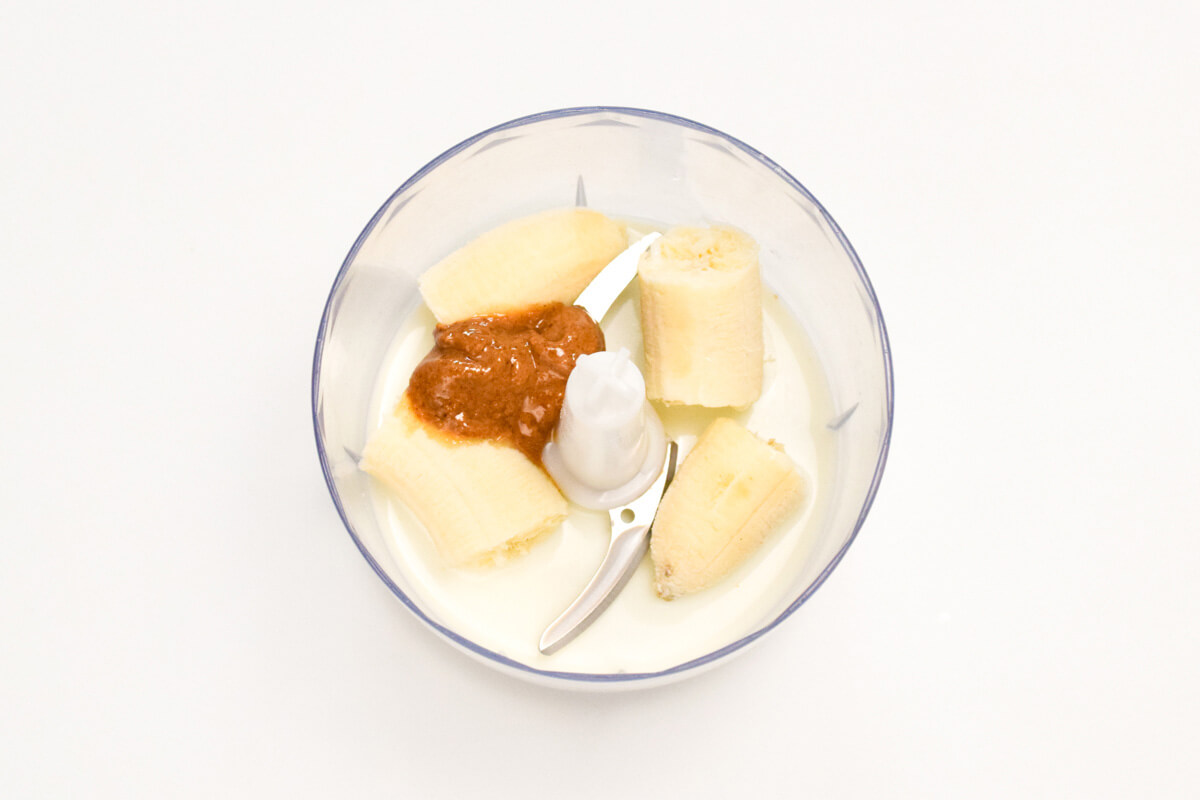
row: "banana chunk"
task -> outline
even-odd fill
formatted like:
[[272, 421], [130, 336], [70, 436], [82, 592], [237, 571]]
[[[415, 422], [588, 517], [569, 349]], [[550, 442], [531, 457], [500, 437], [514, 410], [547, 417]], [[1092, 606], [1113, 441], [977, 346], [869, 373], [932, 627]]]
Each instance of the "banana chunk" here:
[[419, 278], [421, 295], [440, 323], [449, 323], [477, 315], [504, 313], [551, 302], [571, 303], [604, 266], [628, 246], [626, 227], [596, 211], [583, 208], [554, 209], [511, 221], [484, 233], [442, 260]]
[[684, 462], [664, 495], [652, 527], [650, 551], [655, 570], [655, 588], [658, 595], [667, 600], [704, 589], [721, 580], [755, 551], [782, 521], [805, 502], [810, 492], [807, 479], [782, 450], [765, 442], [730, 418], [719, 418], [710, 424]]
[[684, 228], [672, 229], [649, 248], [638, 264], [648, 397], [668, 403], [718, 407], [745, 407], [757, 400], [763, 388], [763, 344], [762, 293], [757, 243], [746, 234], [732, 227]]
[[439, 553], [451, 566], [488, 565], [524, 551], [538, 539], [552, 530], [567, 517], [567, 503], [550, 479], [519, 451], [506, 445], [485, 440], [457, 440], [427, 426], [415, 416], [405, 396], [392, 416], [369, 438], [359, 466], [396, 494], [411, 510], [428, 531]]

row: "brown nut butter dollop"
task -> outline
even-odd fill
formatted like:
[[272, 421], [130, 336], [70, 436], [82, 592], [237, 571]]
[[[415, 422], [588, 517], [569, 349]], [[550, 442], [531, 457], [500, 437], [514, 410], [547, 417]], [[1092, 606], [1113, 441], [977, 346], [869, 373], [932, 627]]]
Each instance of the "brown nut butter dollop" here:
[[418, 418], [454, 436], [493, 439], [509, 442], [541, 467], [541, 452], [557, 424], [562, 406], [566, 382], [579, 356], [604, 350], [603, 332], [582, 307], [553, 303], [510, 313], [474, 317], [435, 327], [435, 346], [413, 373], [406, 393]]

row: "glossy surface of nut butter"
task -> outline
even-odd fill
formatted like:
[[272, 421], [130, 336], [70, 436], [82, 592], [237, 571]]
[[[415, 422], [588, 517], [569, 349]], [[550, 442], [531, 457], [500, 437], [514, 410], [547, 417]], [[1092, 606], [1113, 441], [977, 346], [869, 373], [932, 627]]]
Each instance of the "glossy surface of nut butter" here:
[[512, 444], [540, 466], [541, 452], [557, 424], [562, 405], [566, 382], [578, 356], [604, 350], [604, 334], [583, 308], [555, 303], [512, 313], [473, 317], [436, 327], [434, 348], [414, 371], [406, 392], [419, 418], [453, 436], [502, 440]]

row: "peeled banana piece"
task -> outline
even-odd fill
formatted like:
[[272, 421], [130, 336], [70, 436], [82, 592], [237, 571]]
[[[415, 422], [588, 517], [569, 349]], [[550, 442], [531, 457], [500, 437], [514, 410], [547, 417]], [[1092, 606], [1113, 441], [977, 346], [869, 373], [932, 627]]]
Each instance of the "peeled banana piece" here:
[[428, 531], [440, 555], [454, 566], [487, 565], [519, 553], [566, 519], [567, 503], [548, 476], [515, 448], [488, 440], [458, 440], [428, 426], [416, 417], [407, 398], [402, 398], [393, 415], [371, 436], [365, 448], [359, 466], [396, 494], [413, 512]]
[[682, 227], [672, 229], [654, 243], [641, 258], [638, 269], [648, 398], [671, 404], [685, 404], [712, 407], [746, 407], [758, 399], [763, 387], [763, 344], [762, 293], [757, 244], [751, 237], [732, 227], [715, 226], [706, 228]]
[[805, 502], [810, 491], [806, 477], [780, 448], [770, 445], [730, 418], [719, 418], [709, 425], [683, 463], [663, 497], [652, 527], [650, 549], [655, 571], [655, 590], [660, 597], [669, 600], [710, 587], [732, 571], [765, 542], [770, 533]]
[[448, 323], [478, 315], [508, 312], [550, 302], [571, 303], [603, 267], [628, 246], [626, 227], [593, 210], [583, 208], [554, 209], [511, 221], [484, 233], [442, 260], [419, 278], [421, 295], [440, 323]]

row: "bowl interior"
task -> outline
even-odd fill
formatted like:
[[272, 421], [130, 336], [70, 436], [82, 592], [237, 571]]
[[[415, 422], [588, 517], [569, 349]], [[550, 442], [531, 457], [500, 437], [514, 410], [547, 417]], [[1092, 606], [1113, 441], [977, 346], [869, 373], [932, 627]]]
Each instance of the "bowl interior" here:
[[[733, 653], [779, 623], [820, 585], [854, 538], [871, 504], [886, 458], [892, 411], [891, 364], [883, 321], [869, 281], [847, 239], [818, 202], [787, 173], [753, 149], [713, 129], [664, 114], [629, 109], [595, 108], [550, 112], [501, 125], [452, 148], [408, 180], [374, 216], [347, 257], [333, 287], [318, 336], [313, 385], [314, 419], [319, 449], [329, 488], [347, 527], [372, 567], [406, 605], [451, 641], [488, 662], [533, 678], [608, 683], [643, 682], [686, 674]], [[421, 306], [416, 280], [421, 272], [477, 234], [520, 215], [579, 203], [622, 218], [671, 224], [728, 223], [751, 233], [759, 243], [764, 282], [806, 332], [827, 381], [831, 410], [825, 423], [837, 452], [826, 480], [828, 507], [817, 530], [810, 531], [806, 558], [791, 584], [762, 617], [712, 651], [658, 672], [637, 674], [586, 674], [538, 669], [509, 659], [461, 636], [428, 611], [396, 563], [375, 512], [368, 480], [355, 466], [370, 431], [369, 412], [381, 364], [403, 321]]]

